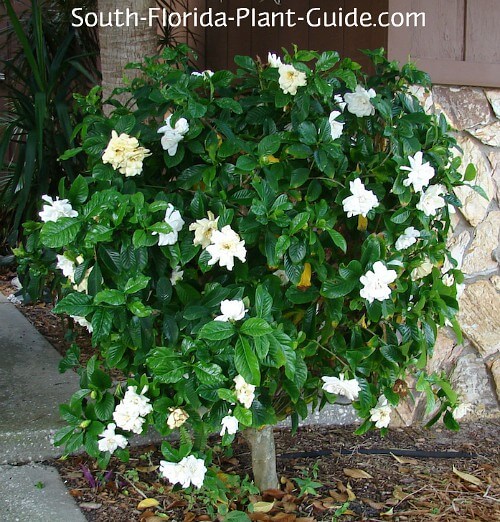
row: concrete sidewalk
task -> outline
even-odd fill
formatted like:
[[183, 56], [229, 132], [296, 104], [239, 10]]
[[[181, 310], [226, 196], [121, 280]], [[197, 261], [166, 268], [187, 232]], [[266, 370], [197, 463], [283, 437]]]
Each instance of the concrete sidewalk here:
[[51, 440], [53, 433], [63, 425], [58, 412], [59, 404], [67, 401], [78, 388], [78, 376], [70, 370], [64, 374], [58, 373], [59, 354], [17, 309], [0, 292], [0, 465], [0, 514], [1, 520], [7, 522], [85, 522], [85, 518], [68, 492], [54, 467], [30, 463], [61, 455], [62, 449], [53, 447]]

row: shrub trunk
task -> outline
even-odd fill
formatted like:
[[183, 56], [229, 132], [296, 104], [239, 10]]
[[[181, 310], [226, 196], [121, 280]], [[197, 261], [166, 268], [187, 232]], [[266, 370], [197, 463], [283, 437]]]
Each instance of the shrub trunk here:
[[274, 435], [272, 426], [266, 426], [259, 429], [250, 428], [244, 431], [244, 435], [251, 449], [252, 467], [254, 478], [254, 482], [261, 491], [268, 489], [277, 489], [279, 486], [276, 468], [276, 456]]

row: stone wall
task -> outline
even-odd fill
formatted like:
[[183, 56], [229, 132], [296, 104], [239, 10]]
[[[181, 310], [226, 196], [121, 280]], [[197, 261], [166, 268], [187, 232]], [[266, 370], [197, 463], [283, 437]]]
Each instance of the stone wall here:
[[[458, 344], [452, 331], [447, 329], [441, 330], [432, 360], [429, 365], [428, 371], [445, 370], [467, 411], [466, 417], [497, 415], [500, 398], [500, 280], [499, 266], [500, 254], [500, 90], [464, 87], [435, 86], [431, 93], [419, 88], [415, 92], [427, 112], [443, 113], [456, 132], [457, 140], [463, 151], [463, 170], [472, 162], [477, 168], [476, 184], [482, 187], [488, 196], [488, 201], [470, 188], [457, 189], [456, 194], [464, 206], [453, 216], [453, 235], [450, 239], [449, 248], [465, 275], [465, 283], [461, 289], [459, 321], [464, 332], [464, 343]], [[423, 401], [417, 398], [417, 404], [405, 404], [399, 410], [401, 424], [408, 424], [423, 419]]]

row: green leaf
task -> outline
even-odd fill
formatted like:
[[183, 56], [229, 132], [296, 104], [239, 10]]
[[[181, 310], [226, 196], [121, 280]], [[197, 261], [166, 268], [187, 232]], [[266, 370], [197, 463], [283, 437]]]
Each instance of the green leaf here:
[[310, 216], [310, 212], [301, 212], [294, 217], [290, 225], [289, 234], [293, 235], [300, 230], [306, 226], [309, 220]]
[[325, 281], [322, 286], [320, 291], [321, 295], [329, 299], [334, 299], [345, 296], [351, 292], [356, 286], [356, 280], [349, 281], [336, 279], [329, 281]]
[[113, 396], [108, 392], [106, 392], [100, 401], [95, 403], [94, 410], [99, 420], [106, 421], [111, 420], [112, 416], [115, 406], [115, 401]]
[[334, 51], [326, 51], [321, 54], [316, 64], [316, 69], [319, 73], [319, 71], [326, 71], [330, 69], [339, 62], [340, 58], [338, 52]]
[[236, 343], [234, 355], [234, 362], [236, 369], [240, 375], [242, 375], [246, 382], [258, 386], [260, 383], [260, 374], [259, 361], [248, 340], [241, 336]]
[[121, 342], [117, 341], [110, 345], [106, 350], [105, 355], [107, 364], [111, 367], [116, 367], [120, 363], [122, 359], [126, 349], [126, 345]]
[[[305, 168], [299, 168], [292, 171], [290, 183], [290, 188], [297, 188], [301, 186], [308, 180], [310, 173], [309, 169]], [[288, 148], [287, 152], [290, 153]]]
[[223, 382], [225, 378], [221, 367], [214, 363], [210, 363], [198, 362], [194, 367], [195, 373], [200, 383], [210, 386], [219, 384]]
[[65, 313], [69, 315], [79, 316], [84, 317], [93, 312], [95, 308], [94, 306], [92, 297], [82, 293], [75, 293], [70, 294], [62, 299], [53, 309], [53, 313]]
[[273, 135], [266, 136], [259, 142], [258, 149], [258, 154], [261, 156], [266, 156], [275, 154], [279, 150], [281, 143], [280, 137], [276, 134], [271, 134]]
[[62, 217], [55, 222], [51, 221], [44, 224], [41, 230], [40, 239], [45, 246], [52, 248], [60, 248], [69, 244], [74, 240], [80, 230], [82, 223], [74, 218]]
[[405, 223], [411, 216], [411, 212], [405, 208], [401, 208], [396, 211], [390, 218], [393, 223], [400, 224]]
[[141, 274], [133, 278], [129, 278], [125, 286], [124, 290], [126, 294], [132, 294], [138, 292], [143, 289], [146, 288], [151, 278]]
[[127, 304], [128, 309], [136, 316], [141, 318], [148, 317], [153, 314], [153, 309], [143, 303], [139, 299], [134, 301]]
[[242, 334], [247, 335], [251, 337], [257, 337], [265, 335], [272, 333], [273, 330], [269, 323], [263, 319], [258, 317], [248, 319], [243, 323], [240, 330]]
[[204, 325], [200, 330], [198, 336], [202, 339], [210, 341], [218, 341], [228, 339], [235, 334], [235, 329], [233, 325], [228, 322], [217, 321], [213, 321]]
[[105, 303], [115, 306], [123, 305], [125, 302], [125, 297], [124, 293], [118, 290], [114, 289], [106, 289], [98, 292], [94, 299], [94, 304], [98, 304]]
[[270, 316], [273, 304], [273, 300], [271, 296], [267, 290], [263, 285], [259, 285], [256, 290], [255, 297], [255, 304], [257, 316], [261, 318], [265, 318]]
[[160, 382], [169, 384], [178, 382], [183, 379], [184, 374], [189, 371], [189, 366], [176, 354], [170, 349], [161, 347], [154, 350], [151, 356], [147, 358], [147, 365]]
[[72, 184], [69, 193], [69, 200], [73, 205], [77, 204], [81, 204], [85, 202], [88, 196], [89, 192], [87, 180], [83, 176], [79, 175]]
[[92, 339], [93, 343], [96, 343], [103, 339], [107, 338], [109, 336], [113, 322], [113, 313], [109, 309], [100, 307], [95, 310], [91, 322], [93, 328]]
[[314, 124], [308, 121], [304, 121], [299, 125], [298, 130], [299, 136], [301, 142], [307, 145], [312, 145], [316, 144], [318, 137], [318, 132]]
[[465, 181], [472, 181], [476, 178], [477, 172], [476, 168], [471, 162], [467, 167], [465, 171], [464, 178]]
[[251, 410], [244, 408], [242, 405], [238, 404], [234, 409], [233, 415], [234, 415], [243, 426], [251, 426], [252, 424], [252, 414]]
[[347, 249], [347, 243], [344, 237], [338, 231], [330, 229], [328, 232], [331, 238], [335, 245], [339, 248], [345, 253], [346, 253]]
[[123, 133], [130, 134], [134, 128], [136, 121], [134, 115], [126, 115], [124, 116], [120, 116], [114, 125], [114, 129], [119, 135]]
[[243, 512], [239, 511], [230, 511], [224, 518], [224, 522], [247, 522], [251, 520], [248, 515]]
[[236, 168], [245, 172], [250, 172], [256, 169], [258, 165], [258, 163], [256, 159], [250, 156], [239, 156], [236, 163]]

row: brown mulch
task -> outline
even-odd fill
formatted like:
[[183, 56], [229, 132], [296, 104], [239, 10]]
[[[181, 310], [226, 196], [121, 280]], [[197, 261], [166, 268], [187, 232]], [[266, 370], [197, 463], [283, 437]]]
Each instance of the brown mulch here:
[[[265, 492], [260, 496], [234, 493], [234, 499], [228, 508], [249, 511], [249, 504], [259, 511], [249, 514], [252, 520], [285, 522], [344, 521], [478, 521], [491, 522], [500, 521], [500, 420], [491, 419], [463, 425], [460, 432], [452, 433], [444, 429], [403, 428], [390, 430], [384, 439], [376, 431], [360, 437], [354, 436], [352, 427], [304, 427], [294, 436], [287, 430], [276, 430], [277, 454], [331, 450], [331, 455], [306, 458], [278, 458], [278, 470], [282, 489]], [[88, 520], [95, 522], [160, 522], [164, 520], [190, 522], [217, 519], [209, 514], [203, 493], [187, 497], [172, 488], [167, 481], [158, 477], [157, 465], [162, 458], [157, 445], [131, 449], [131, 461], [126, 465], [113, 458], [105, 472], [98, 470], [93, 460], [83, 454], [49, 462], [57, 467], [70, 492]], [[63, 356], [74, 340], [65, 339], [66, 323], [53, 313], [49, 304], [17, 305], [20, 310]], [[214, 453], [214, 461], [221, 469], [220, 477], [224, 482], [227, 473], [237, 473], [243, 477], [251, 472], [249, 450], [241, 437], [233, 445], [234, 455], [225, 457], [221, 451]], [[397, 457], [390, 455], [366, 455], [356, 451], [387, 448], [423, 451], [456, 451], [472, 454], [473, 458], [448, 459]], [[83, 362], [96, 353], [85, 331], [76, 327], [76, 341], [81, 349]], [[7, 296], [16, 291], [9, 282], [16, 274], [4, 269], [0, 273], [0, 290]], [[308, 480], [315, 486], [309, 494], [300, 494]], [[137, 507], [147, 497], [152, 507]], [[341, 449], [356, 450], [352, 455], [340, 454]]]

